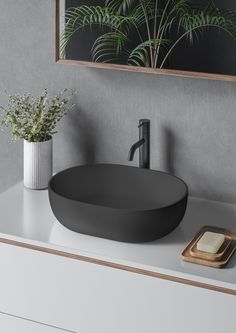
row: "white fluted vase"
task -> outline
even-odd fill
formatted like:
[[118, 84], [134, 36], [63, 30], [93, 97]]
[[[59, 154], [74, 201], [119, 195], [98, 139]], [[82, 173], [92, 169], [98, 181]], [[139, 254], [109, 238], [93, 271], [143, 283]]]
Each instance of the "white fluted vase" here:
[[47, 189], [49, 180], [52, 176], [52, 168], [53, 170], [52, 161], [52, 139], [42, 142], [29, 142], [24, 139], [24, 186], [31, 189]]

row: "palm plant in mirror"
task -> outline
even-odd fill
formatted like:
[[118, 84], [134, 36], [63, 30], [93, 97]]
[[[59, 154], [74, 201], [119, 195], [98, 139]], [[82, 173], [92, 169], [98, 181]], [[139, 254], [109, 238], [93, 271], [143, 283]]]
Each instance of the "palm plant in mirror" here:
[[91, 60], [95, 62], [113, 63], [156, 68], [163, 68], [173, 51], [180, 42], [186, 38], [191, 44], [202, 35], [207, 30], [215, 28], [228, 34], [234, 39], [236, 39], [236, 12], [228, 9], [221, 9], [216, 6], [213, 1], [169, 0], [104, 0], [104, 6], [82, 5], [67, 9], [65, 15], [65, 26], [61, 36], [61, 56], [65, 59], [66, 49], [72, 38], [76, 32], [87, 27], [99, 26], [101, 29], [101, 34], [94, 42], [91, 52]]

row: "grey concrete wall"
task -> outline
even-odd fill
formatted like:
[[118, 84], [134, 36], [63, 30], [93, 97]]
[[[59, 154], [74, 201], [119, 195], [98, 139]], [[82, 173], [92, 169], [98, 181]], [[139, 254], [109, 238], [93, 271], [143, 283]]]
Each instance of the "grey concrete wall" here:
[[[193, 195], [224, 201], [236, 202], [236, 84], [224, 82], [130, 73], [108, 70], [89, 69], [72, 66], [55, 64], [54, 57], [54, 0], [0, 0], [0, 104], [6, 103], [5, 89], [10, 93], [27, 92], [38, 94], [44, 87], [48, 87], [50, 93], [56, 93], [65, 87], [76, 89], [78, 93], [75, 99], [76, 108], [58, 127], [59, 132], [54, 138], [54, 161], [55, 171], [78, 164], [92, 162], [110, 162], [127, 164], [127, 153], [131, 145], [138, 137], [137, 122], [142, 117], [151, 118], [151, 167], [172, 172], [181, 177], [187, 182]], [[22, 142], [12, 143], [9, 131], [0, 132], [0, 190], [5, 189], [22, 178]], [[137, 165], [137, 158], [132, 165]]]

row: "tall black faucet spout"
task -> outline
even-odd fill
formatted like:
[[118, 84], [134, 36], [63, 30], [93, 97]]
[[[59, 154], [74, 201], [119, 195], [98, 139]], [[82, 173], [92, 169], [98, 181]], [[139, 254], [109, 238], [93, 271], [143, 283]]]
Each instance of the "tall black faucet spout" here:
[[129, 152], [128, 157], [128, 161], [132, 161], [134, 157], [135, 152], [139, 147], [139, 167], [141, 168], [145, 168], [149, 169], [150, 167], [150, 120], [148, 119], [141, 119], [139, 122], [139, 141], [133, 144]]
[[135, 153], [136, 150], [145, 143], [145, 139], [142, 138], [131, 146], [128, 156], [128, 160], [131, 161], [133, 161]]

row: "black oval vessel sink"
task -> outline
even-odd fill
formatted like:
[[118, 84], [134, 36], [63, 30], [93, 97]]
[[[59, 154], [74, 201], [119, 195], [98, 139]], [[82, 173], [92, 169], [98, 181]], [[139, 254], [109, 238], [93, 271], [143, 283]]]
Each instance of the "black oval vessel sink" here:
[[126, 242], [142, 242], [154, 240], [163, 236], [171, 232], [181, 221], [185, 213], [188, 195], [188, 190], [186, 184], [180, 179], [167, 173], [127, 166], [108, 164], [95, 164], [75, 167], [63, 171], [55, 175], [51, 180], [49, 184], [49, 196], [51, 207], [56, 218], [66, 227], [74, 231], [85, 234]]

